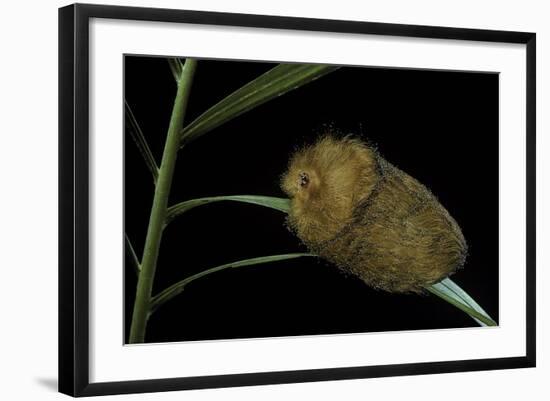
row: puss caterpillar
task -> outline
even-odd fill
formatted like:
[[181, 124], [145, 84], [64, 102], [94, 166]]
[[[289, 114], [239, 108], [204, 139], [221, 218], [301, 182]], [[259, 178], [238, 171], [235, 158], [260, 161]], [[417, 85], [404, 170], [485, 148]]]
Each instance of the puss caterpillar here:
[[425, 186], [381, 157], [376, 150], [359, 140], [348, 137], [341, 139], [325, 135], [313, 145], [299, 150], [291, 157], [287, 172], [282, 176], [281, 187], [292, 200], [288, 220], [289, 226], [311, 251], [342, 269], [359, 277], [369, 286], [391, 292], [423, 293], [425, 287], [440, 281], [463, 266], [467, 252], [467, 244], [458, 224]]

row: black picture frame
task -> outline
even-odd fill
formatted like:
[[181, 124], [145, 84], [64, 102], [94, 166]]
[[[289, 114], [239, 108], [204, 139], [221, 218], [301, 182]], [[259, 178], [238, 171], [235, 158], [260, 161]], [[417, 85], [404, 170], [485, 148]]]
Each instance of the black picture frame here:
[[[536, 362], [535, 313], [535, 229], [536, 225], [535, 204], [536, 38], [534, 33], [346, 21], [164, 9], [77, 4], [59, 8], [59, 391], [72, 396], [85, 396], [271, 384], [395, 376], [534, 367]], [[526, 186], [526, 242], [526, 355], [518, 357], [388, 365], [237, 374], [94, 383], [89, 381], [89, 175], [89, 114], [89, 23], [91, 18], [150, 21], [330, 32], [525, 44], [526, 48]]]

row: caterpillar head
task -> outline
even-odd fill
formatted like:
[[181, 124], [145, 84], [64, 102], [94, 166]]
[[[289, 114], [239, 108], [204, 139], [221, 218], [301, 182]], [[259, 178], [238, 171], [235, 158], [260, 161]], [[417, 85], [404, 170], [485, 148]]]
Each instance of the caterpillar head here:
[[378, 179], [376, 152], [360, 141], [349, 137], [339, 138], [329, 135], [320, 138], [315, 144], [298, 150], [290, 159], [288, 168], [281, 181], [281, 187], [291, 199], [291, 206], [288, 220], [291, 227], [304, 242], [314, 244], [331, 238], [351, 220], [355, 206], [369, 195]]

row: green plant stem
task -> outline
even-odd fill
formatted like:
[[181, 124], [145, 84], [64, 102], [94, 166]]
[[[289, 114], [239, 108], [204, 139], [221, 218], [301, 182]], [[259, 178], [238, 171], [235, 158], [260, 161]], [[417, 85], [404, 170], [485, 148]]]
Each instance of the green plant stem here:
[[180, 134], [184, 121], [187, 105], [196, 65], [196, 60], [187, 59], [183, 67], [173, 108], [166, 141], [154, 196], [145, 243], [140, 275], [139, 275], [130, 331], [129, 343], [144, 343], [147, 322], [150, 310], [151, 294], [166, 213], [168, 200], [178, 151], [180, 143]]

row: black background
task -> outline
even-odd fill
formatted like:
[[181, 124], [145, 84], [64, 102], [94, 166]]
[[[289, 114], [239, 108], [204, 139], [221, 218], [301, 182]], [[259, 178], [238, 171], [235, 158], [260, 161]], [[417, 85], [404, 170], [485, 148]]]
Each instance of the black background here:
[[[354, 67], [345, 67], [273, 100], [225, 124], [187, 146], [179, 154], [169, 204], [198, 197], [237, 194], [283, 196], [278, 180], [286, 167], [289, 156], [297, 146], [312, 142], [327, 125], [346, 133], [353, 133], [374, 143], [385, 158], [429, 187], [460, 225], [469, 244], [469, 254], [464, 269], [453, 276], [453, 280], [465, 290], [498, 322], [498, 74]], [[472, 327], [477, 325], [469, 316], [435, 296], [399, 295], [375, 291], [326, 262], [308, 258], [227, 270], [195, 281], [181, 294], [161, 307], [149, 319], [146, 342], [155, 342], [286, 336], [401, 330]], [[306, 251], [297, 238], [285, 228], [285, 214], [268, 208], [231, 202], [222, 202], [197, 208], [174, 220], [164, 231], [153, 294], [194, 273], [225, 263], [258, 256]], [[164, 58], [125, 56], [125, 95], [159, 164], [176, 90], [175, 81]], [[207, 60], [199, 60], [187, 115], [187, 123], [222, 98], [275, 65], [270, 63]], [[153, 194], [153, 180], [127, 131], [125, 137], [125, 228], [138, 254], [142, 253]], [[125, 271], [125, 328], [128, 335], [135, 293], [136, 279], [127, 257]]]

